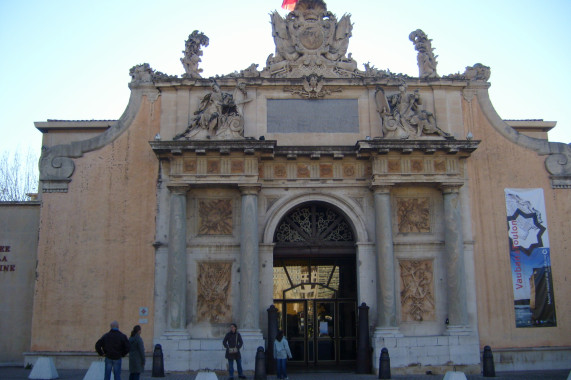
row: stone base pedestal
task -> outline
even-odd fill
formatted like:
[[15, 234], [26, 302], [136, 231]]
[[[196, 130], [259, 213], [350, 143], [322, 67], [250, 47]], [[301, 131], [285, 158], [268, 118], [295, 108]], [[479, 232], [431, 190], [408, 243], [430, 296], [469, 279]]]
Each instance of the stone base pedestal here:
[[[227, 359], [225, 359], [225, 350], [222, 344], [223, 337], [216, 339], [191, 339], [188, 334], [178, 334], [166, 333], [152, 343], [157, 344], [161, 344], [163, 353], [164, 365], [165, 371], [175, 371], [179, 372], [203, 370], [211, 371], [216, 370], [227, 370]], [[242, 367], [246, 371], [255, 369], [255, 355], [259, 346], [265, 347], [265, 342], [260, 330], [240, 330], [244, 345], [241, 351], [242, 361]]]
[[391, 362], [391, 369], [397, 373], [401, 372], [407, 374], [412, 368], [425, 374], [425, 370], [436, 368], [446, 368], [456, 366], [463, 369], [467, 372], [471, 372], [473, 368], [478, 369], [480, 361], [479, 340], [476, 335], [467, 335], [415, 336], [404, 336], [394, 331], [392, 337], [389, 331], [379, 329], [374, 332], [373, 343], [373, 356], [372, 360], [374, 371], [378, 375], [380, 354], [383, 347], [388, 349]]

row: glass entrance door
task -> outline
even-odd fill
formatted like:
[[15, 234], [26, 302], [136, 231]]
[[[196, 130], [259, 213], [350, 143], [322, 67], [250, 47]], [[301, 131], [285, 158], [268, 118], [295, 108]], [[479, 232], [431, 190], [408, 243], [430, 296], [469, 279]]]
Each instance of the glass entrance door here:
[[274, 301], [278, 311], [278, 327], [283, 330], [288, 340], [293, 357], [291, 363], [293, 365], [314, 367], [319, 366], [353, 366], [356, 359], [356, 333], [357, 329], [355, 275], [354, 260], [336, 258], [320, 260], [300, 259], [276, 260], [274, 268], [274, 294], [279, 296]]

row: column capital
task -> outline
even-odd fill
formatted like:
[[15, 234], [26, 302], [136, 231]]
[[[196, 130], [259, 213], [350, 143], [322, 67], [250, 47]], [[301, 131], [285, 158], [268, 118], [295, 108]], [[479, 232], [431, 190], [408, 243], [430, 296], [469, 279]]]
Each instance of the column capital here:
[[260, 192], [261, 188], [261, 184], [255, 183], [251, 183], [253, 184], [238, 184], [238, 187], [242, 195], [256, 195]]
[[441, 183], [439, 186], [443, 194], [457, 194], [462, 186], [465, 184], [463, 183]]
[[184, 195], [190, 190], [190, 185], [184, 184], [168, 184], [167, 187], [171, 193], [175, 194]]
[[394, 186], [394, 183], [372, 183], [370, 186], [371, 191], [375, 193], [380, 193], [389, 194], [391, 190]]

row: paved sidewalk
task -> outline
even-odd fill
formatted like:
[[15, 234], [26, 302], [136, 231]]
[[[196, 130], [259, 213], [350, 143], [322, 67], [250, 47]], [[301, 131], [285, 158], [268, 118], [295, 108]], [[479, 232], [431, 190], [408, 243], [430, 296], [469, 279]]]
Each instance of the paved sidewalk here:
[[[496, 379], [509, 380], [567, 380], [570, 370], [555, 370], [549, 371], [503, 372], [498, 372]], [[318, 373], [289, 372], [289, 380], [370, 380], [377, 379], [376, 375], [359, 375], [352, 373], [326, 373], [324, 372]], [[18, 367], [0, 367], [0, 380], [27, 380], [31, 370]], [[141, 380], [194, 380], [196, 376], [196, 372], [186, 373], [166, 373], [164, 378], [151, 377], [151, 371], [146, 371], [141, 375]], [[58, 370], [59, 380], [82, 380], [88, 370]], [[444, 374], [439, 375], [393, 375], [392, 379], [423, 380], [443, 380]], [[480, 375], [467, 375], [467, 380], [488, 379]], [[122, 371], [121, 380], [128, 380], [129, 376], [128, 371]], [[217, 373], [218, 380], [226, 380], [228, 376], [222, 373]], [[276, 375], [268, 375], [266, 380], [276, 380]], [[253, 380], [253, 373], [249, 373], [246, 378]]]

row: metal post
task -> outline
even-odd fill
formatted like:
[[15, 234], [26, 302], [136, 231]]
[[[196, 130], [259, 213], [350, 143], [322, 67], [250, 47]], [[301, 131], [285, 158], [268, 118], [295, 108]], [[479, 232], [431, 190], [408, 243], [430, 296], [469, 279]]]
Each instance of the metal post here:
[[156, 344], [154, 350], [153, 354], [152, 373], [152, 377], [165, 377], [164, 370], [164, 365], [162, 347], [160, 344]]
[[255, 361], [255, 370], [254, 379], [257, 380], [265, 380], [267, 379], [266, 368], [266, 364], [265, 366], [266, 361], [264, 349], [262, 346], [258, 346]]
[[266, 355], [266, 364], [267, 374], [275, 374], [276, 372], [274, 356], [274, 342], [278, 332], [278, 312], [277, 308], [273, 304], [267, 309], [268, 317], [268, 335]]
[[391, 379], [390, 363], [390, 359], [388, 351], [386, 347], [382, 348], [380, 357], [379, 362], [379, 374], [378, 378], [381, 379]]
[[490, 346], [486, 346], [484, 347], [483, 358], [483, 376], [486, 377], [496, 377], [493, 355], [492, 351]]
[[369, 336], [369, 323], [368, 316], [369, 308], [364, 302], [359, 306], [358, 323], [358, 338], [356, 370], [357, 374], [364, 374], [371, 373], [371, 368], [370, 364], [371, 360], [370, 341]]

